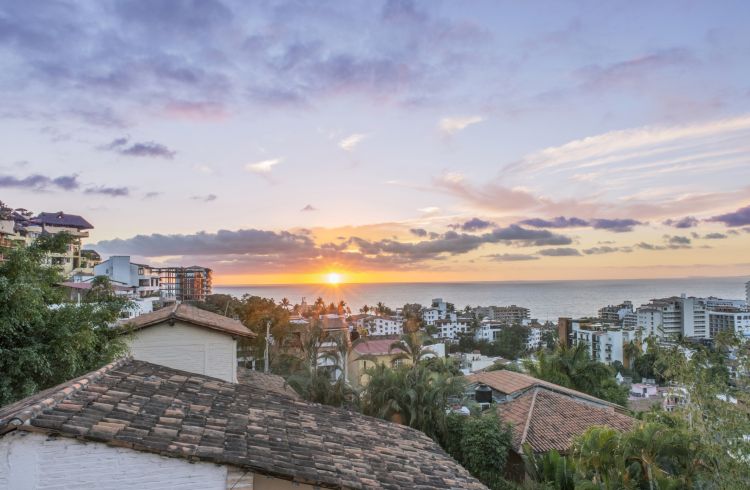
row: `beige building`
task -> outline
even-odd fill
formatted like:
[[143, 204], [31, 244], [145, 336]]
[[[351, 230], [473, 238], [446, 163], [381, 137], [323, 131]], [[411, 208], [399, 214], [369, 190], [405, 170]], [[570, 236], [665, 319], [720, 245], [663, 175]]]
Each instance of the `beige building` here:
[[126, 327], [132, 329], [132, 338], [130, 342], [130, 352], [135, 359], [151, 362], [176, 369], [212, 376], [230, 382], [237, 382], [237, 340], [242, 339], [253, 339], [256, 334], [236, 320], [188, 305], [179, 303], [127, 320]]

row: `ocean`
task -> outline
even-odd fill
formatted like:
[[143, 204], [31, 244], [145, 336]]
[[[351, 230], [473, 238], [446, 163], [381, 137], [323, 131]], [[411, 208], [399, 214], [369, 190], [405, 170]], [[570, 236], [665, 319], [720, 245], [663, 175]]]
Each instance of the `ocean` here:
[[393, 309], [407, 303], [418, 303], [427, 307], [433, 298], [442, 298], [461, 309], [467, 305], [476, 306], [504, 306], [513, 304], [529, 308], [532, 319], [556, 321], [560, 316], [572, 317], [595, 316], [600, 307], [630, 299], [636, 307], [654, 298], [677, 296], [684, 293], [690, 296], [713, 296], [731, 299], [745, 299], [745, 284], [750, 277], [705, 278], [697, 277], [674, 279], [549, 281], [433, 283], [389, 283], [322, 285], [301, 284], [280, 285], [215, 286], [212, 292], [240, 296], [247, 294], [270, 298], [278, 301], [285, 297], [293, 304], [301, 302], [304, 297], [309, 304], [320, 296], [328, 303], [344, 300], [355, 313], [363, 305], [374, 305], [381, 301]]

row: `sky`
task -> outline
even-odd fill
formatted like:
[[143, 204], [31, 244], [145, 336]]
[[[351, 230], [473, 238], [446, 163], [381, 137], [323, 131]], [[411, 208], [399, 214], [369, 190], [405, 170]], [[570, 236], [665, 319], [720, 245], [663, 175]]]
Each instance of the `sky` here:
[[213, 268], [215, 285], [318, 282], [334, 271], [349, 282], [535, 280], [749, 275], [750, 267], [750, 3], [743, 1], [407, 1], [230, 1], [226, 0], [68, 1], [35, 2], [6, 0], [0, 6], [0, 199], [12, 207], [79, 214], [95, 225], [85, 245], [107, 255], [125, 255], [154, 264], [202, 265]]

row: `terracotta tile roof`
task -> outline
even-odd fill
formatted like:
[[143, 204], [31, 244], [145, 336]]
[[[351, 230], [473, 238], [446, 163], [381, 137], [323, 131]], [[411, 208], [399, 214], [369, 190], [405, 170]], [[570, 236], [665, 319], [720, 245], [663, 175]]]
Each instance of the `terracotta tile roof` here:
[[515, 394], [523, 391], [535, 386], [542, 386], [554, 391], [579, 397], [604, 406], [624, 410], [624, 407], [615, 404], [598, 398], [579, 391], [575, 390], [542, 380], [525, 374], [507, 370], [499, 370], [497, 371], [481, 372], [472, 374], [466, 377], [469, 383], [481, 383], [490, 387], [499, 392], [509, 395]]
[[129, 359], [82, 378], [58, 387], [42, 401], [34, 397], [21, 402], [0, 421], [0, 428], [17, 414], [30, 413], [25, 425], [13, 426], [16, 430], [37, 431], [99, 442], [167, 456], [231, 465], [252, 471], [311, 485], [332, 488], [442, 489], [446, 488], [485, 489], [426, 435], [414, 429], [340, 409], [297, 400], [251, 385], [227, 383], [218, 379]]
[[239, 383], [250, 385], [269, 391], [290, 397], [296, 399], [301, 399], [299, 395], [287, 384], [284, 378], [278, 375], [268, 374], [262, 372], [241, 367], [237, 367], [237, 377]]
[[245, 326], [239, 321], [186, 304], [179, 303], [172, 306], [166, 307], [128, 320], [123, 323], [136, 330], [163, 323], [173, 318], [177, 320], [201, 327], [207, 328], [238, 336], [250, 338], [255, 338], [256, 334]]
[[560, 452], [565, 452], [569, 449], [574, 438], [593, 426], [606, 426], [623, 431], [631, 430], [635, 423], [635, 419], [610, 410], [596, 407], [586, 402], [578, 401], [570, 396], [555, 392], [542, 387], [535, 387], [511, 401], [498, 404], [497, 411], [502, 419], [513, 424], [513, 447], [520, 452], [524, 443], [529, 443], [534, 452], [544, 452], [554, 449]]
[[398, 342], [399, 338], [394, 338], [390, 339], [386, 338], [384, 339], [365, 339], [357, 342], [353, 345], [353, 349], [360, 355], [382, 355], [395, 354], [402, 351], [399, 347], [390, 352], [390, 348], [392, 344]]

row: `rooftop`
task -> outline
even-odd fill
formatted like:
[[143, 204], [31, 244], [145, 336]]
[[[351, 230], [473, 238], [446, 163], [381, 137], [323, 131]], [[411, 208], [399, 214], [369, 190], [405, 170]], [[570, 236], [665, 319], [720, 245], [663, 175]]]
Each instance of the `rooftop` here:
[[518, 393], [534, 387], [543, 387], [555, 392], [572, 396], [615, 410], [621, 411], [625, 408], [618, 405], [595, 397], [582, 392], [565, 387], [536, 378], [525, 374], [507, 370], [498, 370], [500, 371], [479, 372], [467, 376], [467, 380], [471, 383], [479, 383], [484, 384], [499, 392], [509, 395]]
[[49, 226], [60, 226], [77, 228], [82, 229], [93, 229], [93, 225], [80, 216], [66, 214], [61, 211], [60, 212], [52, 213], [43, 212], [33, 219], [33, 222]]
[[353, 344], [353, 350], [362, 355], [383, 355], [394, 354], [402, 351], [398, 348], [390, 350], [391, 345], [399, 341], [399, 339], [394, 337], [395, 338], [363, 339], [358, 341]]
[[156, 325], [172, 320], [177, 320], [197, 326], [214, 330], [241, 337], [252, 338], [256, 337], [255, 333], [246, 327], [238, 320], [233, 319], [189, 305], [181, 303], [176, 303], [175, 305], [163, 308], [128, 320], [125, 324], [136, 330]]
[[227, 383], [218, 379], [130, 359], [124, 359], [70, 382], [0, 409], [0, 434], [13, 430], [35, 431], [97, 442], [170, 457], [229, 465], [296, 482], [330, 488], [395, 488], [434, 489], [452, 488], [481, 489], [485, 488], [428, 437], [417, 430], [341, 409], [305, 402], [253, 385]]
[[631, 430], [635, 423], [634, 419], [628, 416], [580, 402], [569, 396], [538, 386], [508, 402], [496, 405], [498, 413], [503, 420], [512, 423], [513, 445], [516, 451], [521, 451], [523, 445], [528, 443], [535, 453], [544, 452], [554, 449], [562, 453], [569, 449], [574, 438], [593, 426], [606, 426], [623, 431]]

